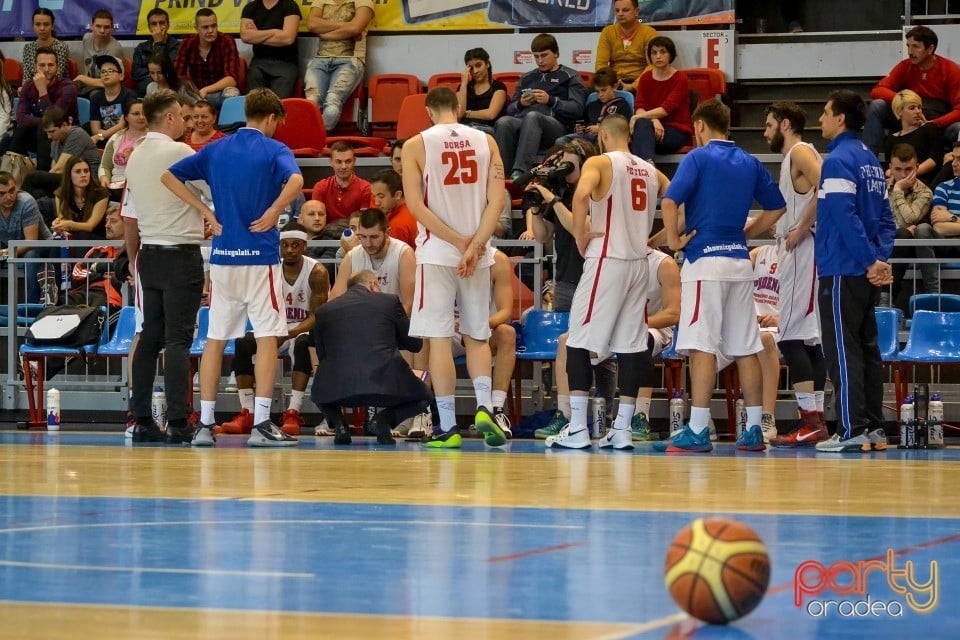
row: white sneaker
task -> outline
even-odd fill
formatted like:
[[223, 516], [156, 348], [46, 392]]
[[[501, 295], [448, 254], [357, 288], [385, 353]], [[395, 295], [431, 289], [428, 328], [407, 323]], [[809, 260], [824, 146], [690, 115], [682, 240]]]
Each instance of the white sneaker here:
[[192, 446], [201, 447], [211, 447], [215, 445], [214, 426], [216, 425], [205, 425], [200, 423], [198, 428], [191, 442]]
[[432, 414], [429, 412], [425, 412], [416, 416], [412, 419], [412, 423], [406, 434], [408, 438], [422, 438], [431, 434], [433, 430], [432, 419]]
[[578, 431], [571, 431], [571, 426], [567, 424], [558, 435], [547, 437], [544, 444], [549, 448], [584, 449], [588, 449], [592, 447], [588, 428], [584, 426]]
[[601, 448], [612, 448], [618, 450], [630, 450], [635, 449], [632, 440], [632, 431], [628, 429], [617, 429], [611, 428], [606, 433], [599, 441], [598, 446]]
[[324, 436], [332, 436], [333, 434], [328, 427], [326, 420], [322, 419], [320, 423], [314, 428], [314, 435], [319, 437]]
[[506, 437], [508, 439], [512, 439], [512, 426], [508, 417], [502, 410], [494, 410], [494, 418]]
[[297, 446], [298, 440], [294, 437], [286, 434], [270, 421], [266, 420], [254, 426], [249, 437], [247, 444], [252, 447], [282, 447]]
[[225, 390], [227, 392], [237, 392], [238, 390], [236, 378], [235, 373], [231, 372], [226, 385]]

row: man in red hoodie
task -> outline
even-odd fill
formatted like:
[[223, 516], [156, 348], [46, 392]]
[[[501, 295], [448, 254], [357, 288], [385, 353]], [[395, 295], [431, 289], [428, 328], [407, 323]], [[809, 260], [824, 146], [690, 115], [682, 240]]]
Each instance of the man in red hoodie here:
[[879, 153], [886, 131], [899, 131], [900, 123], [893, 115], [891, 103], [896, 93], [906, 88], [914, 91], [923, 99], [923, 112], [926, 120], [935, 123], [944, 133], [945, 148], [950, 149], [960, 133], [960, 66], [951, 60], [935, 54], [938, 43], [937, 34], [927, 26], [915, 26], [906, 33], [907, 57], [895, 66], [871, 91], [871, 99], [861, 140], [875, 155]]

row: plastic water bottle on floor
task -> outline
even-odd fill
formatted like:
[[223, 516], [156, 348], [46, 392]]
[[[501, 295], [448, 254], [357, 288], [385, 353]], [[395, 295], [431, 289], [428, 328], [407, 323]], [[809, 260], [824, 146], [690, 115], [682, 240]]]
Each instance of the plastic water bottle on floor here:
[[915, 431], [915, 411], [914, 398], [911, 396], [907, 396], [900, 407], [899, 443], [898, 448], [902, 449], [915, 448], [916, 444]]
[[162, 430], [166, 428], [167, 424], [166, 418], [167, 408], [167, 404], [164, 391], [162, 387], [157, 387], [152, 395], [151, 404], [151, 411], [154, 422], [158, 428]]
[[928, 433], [927, 444], [928, 448], [941, 448], [944, 446], [943, 433], [943, 418], [944, 408], [941, 396], [937, 393], [932, 393], [928, 407], [928, 417], [927, 421], [928, 429]]
[[59, 390], [55, 388], [50, 388], [47, 393], [47, 427], [48, 431], [58, 431], [60, 428], [60, 394]]
[[603, 437], [606, 431], [606, 408], [604, 396], [597, 395], [592, 400], [592, 414], [591, 437], [595, 439]]
[[743, 431], [748, 427], [747, 422], [747, 413], [745, 407], [745, 402], [742, 393], [738, 399], [737, 399], [735, 407], [735, 413], [737, 417], [736, 435], [738, 439]]
[[682, 395], [679, 391], [675, 391], [669, 402], [669, 428], [671, 434], [675, 433], [682, 429], [685, 412], [685, 403]]

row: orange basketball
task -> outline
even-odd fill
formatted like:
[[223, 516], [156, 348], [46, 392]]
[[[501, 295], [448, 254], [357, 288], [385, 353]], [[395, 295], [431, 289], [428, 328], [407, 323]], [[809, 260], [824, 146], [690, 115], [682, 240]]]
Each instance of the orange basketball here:
[[681, 608], [694, 617], [711, 624], [724, 624], [745, 616], [761, 602], [769, 583], [770, 565], [767, 549], [755, 532], [746, 525], [734, 520], [719, 518], [697, 519], [678, 533], [668, 549], [665, 561], [665, 583], [672, 597]]

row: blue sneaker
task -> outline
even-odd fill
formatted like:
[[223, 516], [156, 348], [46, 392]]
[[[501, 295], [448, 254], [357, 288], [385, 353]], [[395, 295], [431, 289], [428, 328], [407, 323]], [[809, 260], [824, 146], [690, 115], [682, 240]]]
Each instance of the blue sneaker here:
[[702, 433], [696, 434], [690, 429], [689, 424], [685, 424], [683, 430], [676, 436], [668, 440], [653, 443], [654, 450], [659, 452], [676, 453], [682, 453], [686, 452], [697, 453], [707, 453], [713, 451], [713, 446], [710, 440], [708, 430], [704, 429]]
[[748, 451], [757, 452], [766, 450], [766, 445], [764, 441], [763, 432], [760, 425], [753, 425], [748, 428], [743, 430], [737, 439], [736, 444], [737, 449], [741, 451]]

